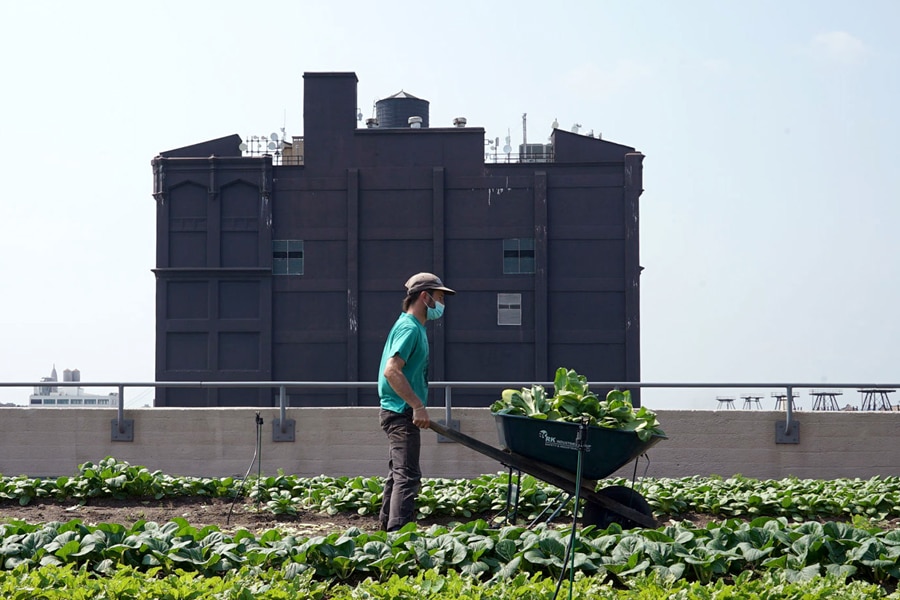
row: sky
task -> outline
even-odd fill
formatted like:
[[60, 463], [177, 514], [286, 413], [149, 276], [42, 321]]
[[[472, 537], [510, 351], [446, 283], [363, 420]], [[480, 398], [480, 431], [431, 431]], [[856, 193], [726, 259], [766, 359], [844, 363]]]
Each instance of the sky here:
[[[235, 133], [302, 135], [303, 72], [350, 71], [357, 73], [360, 110], [373, 117], [374, 102], [402, 90], [430, 101], [430, 125], [448, 127], [460, 115], [491, 138], [511, 136], [514, 148], [521, 142], [523, 113], [531, 144], [549, 137], [553, 120], [635, 148], [646, 155], [640, 213], [642, 378], [645, 382], [883, 384], [900, 381], [900, 271], [900, 169], [893, 163], [900, 132], [900, 41], [896, 33], [900, 4], [893, 0], [618, 1], [364, 2], [298, 0], [265, 2], [159, 0], [152, 3], [44, 1], [0, 3], [0, 73], [4, 90], [0, 112], [0, 274], [0, 382], [34, 382], [56, 369], [79, 369], [84, 382], [150, 382], [154, 380], [155, 217], [150, 160], [160, 152]], [[656, 409], [715, 409], [717, 393], [743, 394], [750, 388], [647, 390], [643, 403]], [[0, 388], [0, 402], [26, 403], [30, 388]], [[146, 403], [150, 390], [126, 392], [126, 406]], [[846, 390], [845, 402], [858, 403], [856, 390]]]

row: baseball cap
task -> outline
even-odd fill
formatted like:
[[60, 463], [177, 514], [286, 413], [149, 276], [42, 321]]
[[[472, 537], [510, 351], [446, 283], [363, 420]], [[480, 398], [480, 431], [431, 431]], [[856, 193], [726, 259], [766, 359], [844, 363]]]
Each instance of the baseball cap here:
[[445, 286], [439, 277], [431, 273], [422, 272], [416, 274], [409, 278], [405, 285], [407, 290], [408, 295], [416, 294], [422, 291], [429, 290], [440, 290], [449, 295], [455, 294], [455, 291]]

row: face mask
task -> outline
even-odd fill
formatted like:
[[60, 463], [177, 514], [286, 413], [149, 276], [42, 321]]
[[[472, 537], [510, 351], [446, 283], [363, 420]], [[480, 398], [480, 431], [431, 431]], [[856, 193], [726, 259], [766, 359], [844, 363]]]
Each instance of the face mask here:
[[431, 296], [430, 297], [436, 305], [433, 307], [427, 307], [427, 312], [426, 316], [427, 320], [435, 320], [439, 319], [443, 315], [444, 309], [444, 304], [437, 301]]

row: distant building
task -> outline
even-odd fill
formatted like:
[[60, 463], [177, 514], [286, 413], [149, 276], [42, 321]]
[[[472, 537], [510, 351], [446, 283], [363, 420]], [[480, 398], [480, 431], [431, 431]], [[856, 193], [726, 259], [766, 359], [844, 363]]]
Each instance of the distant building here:
[[[445, 318], [427, 325], [431, 330], [430, 381], [551, 381], [558, 366], [575, 369], [593, 381], [640, 381], [639, 219], [643, 155], [630, 146], [554, 128], [547, 143], [526, 143], [525, 132], [517, 153], [460, 117], [443, 127], [433, 127], [427, 101], [403, 92], [376, 102], [377, 114], [362, 126], [355, 73], [305, 73], [304, 78], [304, 136], [230, 136], [160, 153], [152, 162], [157, 213], [156, 276], [156, 381], [375, 381], [384, 338], [399, 313], [406, 279], [418, 271], [434, 272], [459, 293], [448, 300]], [[156, 406], [269, 406], [277, 404], [277, 389], [157, 388]], [[377, 405], [374, 389], [287, 390], [291, 406]], [[483, 406], [496, 399], [496, 390], [455, 390], [453, 404]]]
[[[59, 382], [56, 369], [54, 364], [50, 377], [41, 377], [42, 385], [34, 388], [34, 393], [29, 396], [29, 406], [43, 407], [67, 408], [71, 407], [86, 408], [102, 407], [106, 408], [118, 406], [118, 393], [112, 393], [105, 395], [88, 394], [79, 386], [64, 386], [52, 385]], [[73, 370], [65, 369], [63, 382], [81, 382], [80, 373], [78, 369]]]

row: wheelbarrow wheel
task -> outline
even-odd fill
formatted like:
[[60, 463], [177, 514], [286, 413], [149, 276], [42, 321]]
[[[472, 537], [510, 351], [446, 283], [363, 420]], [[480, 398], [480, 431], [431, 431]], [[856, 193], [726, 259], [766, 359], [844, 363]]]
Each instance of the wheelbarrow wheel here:
[[[600, 529], [606, 529], [613, 523], [617, 523], [624, 529], [640, 527], [641, 525], [624, 516], [593, 501], [586, 501], [582, 516], [583, 525], [594, 525]], [[622, 486], [608, 486], [597, 490], [597, 494], [633, 509], [653, 519], [653, 514], [650, 506], [641, 494], [628, 487]]]

